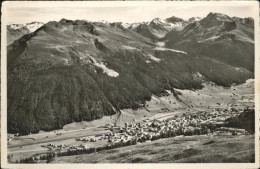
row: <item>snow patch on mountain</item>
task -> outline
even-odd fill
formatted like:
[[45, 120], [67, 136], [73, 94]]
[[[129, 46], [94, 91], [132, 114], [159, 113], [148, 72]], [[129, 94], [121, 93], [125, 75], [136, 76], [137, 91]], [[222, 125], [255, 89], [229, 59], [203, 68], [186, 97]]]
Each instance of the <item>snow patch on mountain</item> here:
[[151, 58], [150, 59], [158, 63], [162, 60], [158, 58], [157, 58], [154, 56], [150, 54], [147, 55]]
[[[154, 35], [160, 39], [164, 38], [168, 31], [152, 31]], [[170, 29], [169, 28], [169, 30], [170, 30]]]
[[163, 20], [159, 18], [157, 18], [153, 19], [150, 23], [151, 25], [151, 23], [160, 24], [166, 24], [165, 20]]
[[119, 73], [113, 70], [106, 67], [102, 62], [100, 63], [96, 62], [95, 65], [100, 68], [104, 70], [102, 71], [108, 75], [108, 76], [115, 77], [119, 76]]
[[218, 14], [220, 13], [216, 14], [217, 17], [216, 18], [217, 20], [224, 21], [230, 21], [229, 17], [223, 14]]
[[89, 56], [92, 60], [94, 65], [102, 69], [103, 70], [103, 74], [104, 73], [111, 77], [115, 77], [119, 76], [119, 73], [113, 70], [106, 67], [103, 62], [99, 62], [94, 58], [89, 55]]
[[165, 46], [165, 42], [156, 42], [156, 45], [160, 47], [164, 47]]
[[249, 43], [254, 44], [255, 43], [254, 40], [250, 39], [246, 37], [237, 37], [237, 40], [249, 42]]
[[137, 28], [141, 23], [133, 23], [130, 27], [133, 29]]
[[189, 22], [193, 23], [194, 22], [200, 21], [202, 18], [198, 17], [191, 17], [193, 18], [189, 18], [188, 21]]
[[140, 50], [140, 49], [130, 46], [122, 45], [123, 48], [130, 50]]
[[126, 23], [122, 23], [121, 25], [125, 28], [129, 28], [131, 25], [132, 24]]
[[25, 26], [22, 24], [12, 24], [11, 23], [10, 28], [16, 30], [21, 28]]
[[221, 36], [212, 36], [214, 37], [207, 38], [203, 40], [197, 42], [199, 43], [203, 42], [216, 40], [216, 39], [220, 37]]
[[42, 26], [43, 26], [43, 23], [39, 22], [34, 22], [26, 24], [26, 27], [31, 31], [29, 32], [33, 32]]
[[185, 24], [182, 22], [173, 22], [175, 23], [171, 22], [167, 21], [168, 20], [163, 20], [159, 18], [157, 18], [153, 19], [150, 23], [150, 25], [152, 24], [160, 26], [163, 26], [165, 30], [166, 28], [168, 31], [174, 29], [178, 31], [182, 30], [183, 29]]
[[167, 51], [171, 51], [179, 53], [186, 54], [187, 56], [187, 53], [183, 51], [177, 50], [166, 48], [161, 47], [157, 47], [155, 48], [154, 49], [154, 50]]
[[152, 34], [158, 38], [163, 38], [166, 34], [166, 32], [152, 31], [150, 32], [154, 33]]
[[185, 25], [181, 23], [174, 23], [176, 24], [170, 23], [171, 29], [172, 30], [180, 31], [184, 29], [185, 27]]
[[11, 23], [10, 28], [15, 30], [23, 28], [27, 28], [30, 32], [33, 32], [45, 24], [41, 22], [31, 22], [33, 23], [21, 24], [12, 24]]

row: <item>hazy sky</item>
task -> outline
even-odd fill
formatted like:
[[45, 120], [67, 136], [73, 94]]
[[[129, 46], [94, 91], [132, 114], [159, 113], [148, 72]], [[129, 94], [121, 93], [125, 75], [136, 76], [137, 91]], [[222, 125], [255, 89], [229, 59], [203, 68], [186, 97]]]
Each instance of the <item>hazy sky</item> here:
[[58, 21], [63, 18], [75, 20], [76, 19], [84, 19], [92, 21], [98, 21], [105, 20], [111, 22], [119, 21], [132, 23], [135, 22], [149, 21], [157, 17], [162, 19], [173, 16], [179, 17], [185, 19], [196, 16], [197, 17], [204, 17], [210, 12], [217, 12], [226, 14], [232, 17], [234, 16], [243, 17], [241, 18], [253, 16], [253, 12], [250, 6], [227, 6], [223, 7], [217, 6], [210, 7], [210, 6], [204, 7], [200, 6], [194, 7], [184, 7], [150, 6], [141, 7], [135, 6], [131, 6], [127, 7], [73, 7], [61, 7], [63, 8], [49, 7], [38, 8], [32, 7], [28, 8], [24, 7], [7, 9], [7, 24], [16, 23], [22, 24], [35, 21], [39, 21], [45, 23], [49, 21]]

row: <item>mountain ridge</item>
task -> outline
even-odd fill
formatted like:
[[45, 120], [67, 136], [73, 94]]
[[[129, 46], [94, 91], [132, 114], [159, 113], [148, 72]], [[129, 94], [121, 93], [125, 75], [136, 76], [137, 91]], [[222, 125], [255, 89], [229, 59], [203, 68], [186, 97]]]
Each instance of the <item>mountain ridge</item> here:
[[[254, 37], [253, 20], [245, 18], [244, 19], [240, 18], [235, 20], [228, 16], [223, 14], [214, 13], [210, 13], [206, 17], [199, 21], [188, 24], [183, 30], [178, 32], [174, 31], [171, 31], [167, 33], [164, 39], [168, 48], [173, 48], [181, 50], [186, 50], [190, 52], [210, 57], [234, 66], [243, 67], [251, 71], [255, 70], [254, 69]], [[248, 24], [244, 24], [247, 22]]]

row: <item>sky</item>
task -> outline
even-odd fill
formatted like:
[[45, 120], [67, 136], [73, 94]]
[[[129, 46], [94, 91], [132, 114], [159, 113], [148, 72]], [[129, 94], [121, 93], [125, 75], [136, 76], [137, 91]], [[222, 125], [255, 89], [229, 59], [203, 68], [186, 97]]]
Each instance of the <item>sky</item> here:
[[145, 22], [150, 21], [155, 18], [159, 18], [164, 19], [168, 17], [174, 16], [179, 17], [185, 19], [192, 17], [205, 17], [208, 13], [212, 12], [216, 12], [226, 14], [232, 17], [235, 16], [243, 18], [246, 17], [251, 17], [254, 15], [253, 11], [250, 6], [208, 6], [185, 7], [177, 6], [141, 6], [128, 6], [124, 7], [121, 6], [117, 7], [59, 7], [26, 7], [8, 8], [6, 15], [7, 24], [22, 24], [29, 23], [35, 21], [46, 23], [49, 21], [58, 21], [62, 19], [62, 18], [74, 20], [79, 19], [83, 19], [91, 21], [99, 21], [104, 20], [110, 22], [125, 22], [129, 23], [140, 22]]

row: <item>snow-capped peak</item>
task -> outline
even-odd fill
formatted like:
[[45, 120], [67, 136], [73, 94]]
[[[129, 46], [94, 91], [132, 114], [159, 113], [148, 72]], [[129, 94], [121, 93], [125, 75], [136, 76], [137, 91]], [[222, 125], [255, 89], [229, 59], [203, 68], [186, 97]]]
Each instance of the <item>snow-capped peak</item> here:
[[133, 25], [132, 23], [130, 27], [133, 29], [137, 28], [141, 23], [133, 23]]
[[44, 24], [41, 22], [34, 22], [26, 24], [26, 27], [30, 30], [28, 31], [33, 32], [42, 26]]
[[41, 22], [31, 22], [33, 23], [21, 24], [12, 24], [11, 23], [10, 28], [15, 30], [23, 28], [27, 28], [30, 32], [33, 32], [43, 25], [45, 24]]
[[128, 28], [132, 25], [129, 23], [122, 23], [121, 25], [125, 28]]
[[164, 21], [163, 20], [159, 18], [156, 18], [151, 21], [152, 22], [156, 24], [161, 24], [166, 22]]
[[25, 26], [22, 24], [12, 24], [11, 23], [10, 28], [15, 30], [18, 29], [19, 29]]

